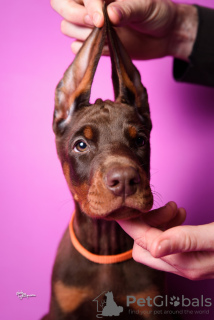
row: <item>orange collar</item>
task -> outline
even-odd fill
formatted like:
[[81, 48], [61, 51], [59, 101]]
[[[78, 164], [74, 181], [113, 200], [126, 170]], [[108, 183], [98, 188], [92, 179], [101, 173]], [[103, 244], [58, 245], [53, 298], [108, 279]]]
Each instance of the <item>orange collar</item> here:
[[83, 247], [78, 240], [74, 232], [73, 226], [73, 222], [75, 214], [73, 214], [71, 220], [69, 224], [69, 229], [71, 241], [76, 250], [83, 256], [87, 259], [93, 262], [101, 264], [112, 264], [122, 262], [128, 260], [132, 258], [132, 249], [123, 253], [115, 255], [97, 255], [90, 252]]

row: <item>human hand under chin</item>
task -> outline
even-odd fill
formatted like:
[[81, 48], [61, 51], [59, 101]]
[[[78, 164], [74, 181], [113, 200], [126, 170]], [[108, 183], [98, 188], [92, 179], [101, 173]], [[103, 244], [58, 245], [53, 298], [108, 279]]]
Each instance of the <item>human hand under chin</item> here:
[[173, 273], [192, 280], [210, 279], [214, 278], [214, 223], [196, 226], [181, 226], [185, 219], [186, 213], [183, 208], [178, 208], [174, 202], [170, 202], [165, 206], [143, 215], [139, 218], [134, 219], [117, 221], [124, 230], [134, 239], [133, 256], [134, 260], [138, 262], [146, 265], [155, 269]]

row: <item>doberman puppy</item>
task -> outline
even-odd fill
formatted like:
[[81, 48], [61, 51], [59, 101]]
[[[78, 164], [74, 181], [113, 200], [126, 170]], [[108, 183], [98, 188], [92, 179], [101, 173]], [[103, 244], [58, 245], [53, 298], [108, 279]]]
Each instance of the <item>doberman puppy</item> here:
[[[105, 305], [103, 297], [108, 296], [120, 314], [107, 314], [114, 319], [169, 319], [168, 315], [163, 313], [152, 301], [156, 297], [164, 292], [164, 276], [162, 272], [157, 271], [135, 262], [130, 255], [134, 242], [120, 227], [115, 220], [136, 217], [152, 208], [153, 202], [153, 196], [150, 187], [150, 132], [152, 127], [150, 117], [147, 93], [141, 82], [140, 74], [133, 64], [108, 20], [106, 9], [104, 7], [105, 21], [104, 27], [100, 29], [95, 28], [87, 39], [71, 65], [70, 65], [56, 88], [53, 127], [56, 137], [56, 143], [57, 151], [67, 183], [75, 202], [75, 212], [72, 221], [63, 236], [58, 249], [52, 276], [52, 291], [49, 314], [42, 319], [51, 320], [96, 319], [96, 317], [103, 317], [101, 307]], [[112, 75], [115, 97], [115, 101], [97, 99], [93, 105], [89, 103], [91, 87], [94, 75], [106, 38], [109, 44], [112, 66]]]

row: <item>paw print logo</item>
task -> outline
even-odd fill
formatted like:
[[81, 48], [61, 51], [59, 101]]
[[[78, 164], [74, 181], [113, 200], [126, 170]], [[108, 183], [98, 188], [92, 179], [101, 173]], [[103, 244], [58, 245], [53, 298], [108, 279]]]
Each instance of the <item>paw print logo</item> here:
[[170, 300], [170, 304], [174, 306], [174, 307], [178, 307], [176, 306], [180, 305], [180, 299], [181, 298], [177, 297], [174, 296], [170, 298], [171, 302]]

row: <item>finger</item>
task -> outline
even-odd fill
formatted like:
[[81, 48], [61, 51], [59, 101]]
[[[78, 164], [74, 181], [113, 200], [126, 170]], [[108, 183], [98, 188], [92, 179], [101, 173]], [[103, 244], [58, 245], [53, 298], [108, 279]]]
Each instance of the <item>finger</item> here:
[[126, 233], [128, 233], [134, 240], [143, 237], [145, 233], [146, 233], [149, 229], [151, 233], [153, 230], [157, 230], [160, 232], [161, 232], [160, 230], [152, 228], [141, 219], [140, 218], [136, 218], [136, 219], [125, 220], [121, 220], [117, 221]]
[[154, 254], [156, 254], [156, 246], [154, 250], [154, 243], [158, 242], [154, 240], [160, 238], [163, 233], [162, 231], [156, 228], [151, 227], [151, 225], [156, 227], [172, 219], [176, 215], [177, 211], [177, 205], [173, 202], [169, 202], [166, 206], [152, 211], [145, 216], [139, 218], [128, 220], [123, 220], [117, 221], [124, 230], [127, 233], [135, 240], [136, 244], [143, 248], [147, 250], [152, 250], [152, 254], [156, 257]]
[[111, 21], [114, 25], [121, 25], [128, 24], [133, 22], [137, 22], [141, 20], [142, 20], [144, 12], [144, 6], [142, 1], [135, 0], [129, 1], [124, 0], [126, 1], [116, 1], [111, 3], [107, 8], [109, 17]]
[[178, 211], [176, 203], [171, 201], [164, 206], [157, 209], [153, 210], [142, 216], [142, 218], [145, 222], [146, 223], [153, 227], [157, 227], [167, 223], [175, 218]]
[[[74, 41], [73, 43], [72, 41], [71, 48], [73, 53], [76, 54], [77, 54], [81, 47], [82, 47], [83, 43], [84, 42], [78, 41]], [[102, 52], [102, 55], [106, 56], [110, 56], [108, 55], [110, 54], [108, 45], [104, 45]]]
[[183, 208], [179, 208], [175, 217], [170, 221], [166, 224], [166, 228], [164, 229], [167, 229], [175, 227], [181, 225], [185, 221], [186, 217], [186, 210]]
[[141, 263], [155, 269], [162, 271], [176, 273], [177, 275], [177, 269], [170, 265], [166, 262], [160, 259], [155, 258], [151, 255], [149, 251], [143, 249], [135, 243], [133, 249], [133, 259], [139, 263]]
[[134, 219], [130, 220], [123, 220], [117, 221], [127, 234], [129, 234], [134, 240], [135, 245], [136, 245], [150, 252], [150, 248], [155, 239], [159, 237], [162, 233], [162, 231], [158, 229], [150, 227], [149, 225], [145, 224], [142, 220], [138, 219]]
[[91, 28], [88, 28], [84, 26], [74, 25], [74, 24], [69, 22], [65, 20], [64, 19], [61, 23], [61, 29], [62, 33], [68, 36], [76, 39], [80, 41], [86, 41], [84, 40], [88, 37], [92, 30]]
[[120, 25], [124, 19], [125, 15], [125, 13], [121, 5], [122, 4], [116, 3], [112, 3], [114, 4], [110, 4], [107, 8], [108, 15], [111, 22], [115, 25]]
[[154, 257], [161, 257], [175, 253], [184, 252], [207, 251], [214, 251], [214, 223], [198, 226], [180, 226], [169, 229], [164, 232], [157, 237], [151, 247], [151, 252]]
[[173, 202], [169, 202], [166, 206], [153, 210], [137, 218], [128, 220], [123, 220], [117, 221], [120, 225], [131, 237], [135, 239], [138, 238], [143, 235], [144, 232], [147, 232], [148, 229], [151, 229], [151, 226], [155, 226], [155, 227], [167, 222], [173, 218], [175, 217], [177, 210], [177, 205]]
[[73, 43], [72, 41], [71, 48], [72, 52], [75, 54], [77, 54], [81, 47], [82, 47], [83, 43], [84, 42], [78, 41], [74, 41]]
[[60, 14], [64, 19], [75, 24], [81, 25], [85, 25], [84, 17], [88, 14], [87, 13], [86, 9], [84, 6], [73, 1], [60, 1], [52, 0], [51, 3], [52, 6], [54, 10]]
[[86, 10], [89, 16], [93, 22], [96, 27], [102, 27], [104, 23], [103, 8], [103, 1], [101, 0], [83, 0], [84, 4], [86, 8]]
[[149, 251], [147, 251], [135, 245], [133, 249], [133, 256], [134, 260], [155, 269], [176, 274], [189, 279], [193, 280], [214, 279], [213, 263], [214, 264], [214, 252], [200, 252], [181, 253], [175, 254], [165, 257], [159, 259], [152, 256]]

